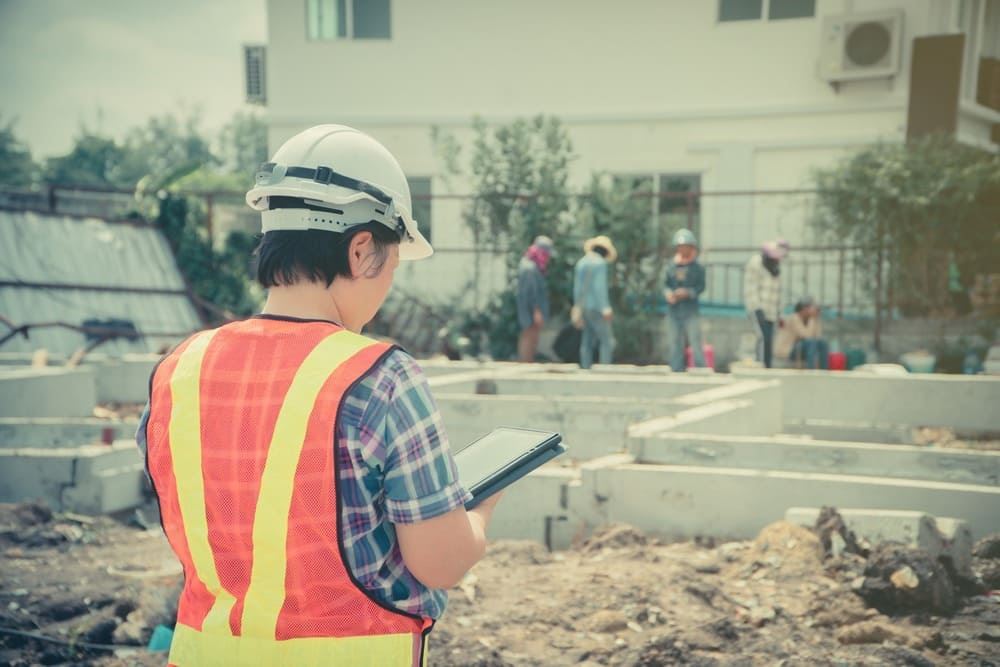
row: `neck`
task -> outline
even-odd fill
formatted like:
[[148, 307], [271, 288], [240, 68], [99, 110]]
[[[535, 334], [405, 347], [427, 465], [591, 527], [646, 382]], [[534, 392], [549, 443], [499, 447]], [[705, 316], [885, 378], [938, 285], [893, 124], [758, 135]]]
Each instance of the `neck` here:
[[267, 299], [261, 313], [265, 314], [308, 319], [328, 320], [339, 324], [353, 331], [350, 326], [345, 320], [341, 311], [329, 290], [318, 283], [299, 283], [294, 285], [273, 287], [269, 289]]

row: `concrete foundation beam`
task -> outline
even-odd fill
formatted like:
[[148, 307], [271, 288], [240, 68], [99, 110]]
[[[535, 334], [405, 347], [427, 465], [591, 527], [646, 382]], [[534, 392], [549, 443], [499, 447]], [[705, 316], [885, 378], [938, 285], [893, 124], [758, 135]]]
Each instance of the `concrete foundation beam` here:
[[[970, 529], [963, 520], [948, 518], [936, 518], [928, 514], [919, 512], [864, 509], [841, 509], [837, 508], [849, 530], [873, 545], [883, 542], [897, 542], [927, 551], [934, 559], [946, 558], [958, 573], [967, 577], [972, 575], [971, 567], [973, 541]], [[820, 508], [793, 507], [786, 510], [785, 521], [812, 528], [820, 515]]]
[[157, 355], [132, 355], [128, 354], [118, 358], [111, 358], [92, 365], [95, 373], [97, 397], [97, 402], [144, 403], [148, 400], [149, 378], [154, 368], [161, 358]]
[[96, 399], [96, 385], [94, 371], [88, 368], [66, 369], [44, 368], [19, 368], [13, 367], [0, 370], [0, 417], [83, 417], [92, 415]]
[[503, 395], [587, 396], [647, 399], [673, 399], [684, 395], [731, 384], [730, 378], [718, 376], [687, 377], [683, 374], [659, 376], [645, 374], [617, 375], [611, 373], [562, 375], [534, 373], [510, 378], [496, 379], [497, 393]]
[[902, 376], [882, 376], [859, 372], [832, 373], [819, 371], [750, 369], [734, 367], [736, 377], [781, 380], [785, 420], [821, 419], [842, 422], [877, 422], [911, 426], [938, 426], [971, 431], [1000, 431], [1000, 415], [995, 408], [1000, 402], [1000, 378], [981, 376], [958, 376], [910, 374]]
[[116, 440], [133, 439], [137, 426], [137, 421], [118, 422], [89, 418], [66, 419], [62, 418], [7, 418], [0, 418], [0, 448], [57, 448], [102, 443], [110, 443]]
[[577, 460], [585, 460], [625, 449], [626, 429], [631, 424], [645, 420], [654, 415], [668, 414], [677, 408], [668, 401], [638, 401], [634, 399], [614, 398], [490, 395], [486, 396], [436, 393], [436, 397], [453, 449], [456, 450], [498, 426], [520, 426], [560, 432], [569, 449], [566, 458]]
[[64, 448], [29, 448], [0, 450], [0, 502], [18, 502], [30, 499], [41, 499], [56, 511], [71, 511], [86, 514], [103, 514], [137, 506], [144, 502], [143, 462], [133, 441], [120, 441], [109, 445], [92, 445]]
[[539, 542], [551, 549], [567, 549], [574, 537], [569, 529], [569, 499], [570, 487], [579, 485], [579, 472], [575, 469], [545, 466], [519, 481], [506, 493], [495, 509], [488, 531], [488, 539], [527, 539]]
[[785, 436], [773, 437], [747, 437], [668, 432], [629, 439], [628, 449], [640, 462], [655, 464], [708, 466], [856, 475], [1000, 486], [1000, 452], [859, 443], [826, 442]]
[[699, 535], [748, 539], [769, 523], [782, 518], [788, 506], [828, 505], [843, 509], [857, 508], [914, 511], [964, 520], [976, 537], [1000, 531], [1000, 487], [871, 477], [765, 470], [641, 464], [631, 464], [598, 469], [582, 476], [582, 493], [603, 501], [579, 506], [591, 521], [604, 522], [619, 521], [629, 523], [649, 532], [672, 538], [689, 538]]

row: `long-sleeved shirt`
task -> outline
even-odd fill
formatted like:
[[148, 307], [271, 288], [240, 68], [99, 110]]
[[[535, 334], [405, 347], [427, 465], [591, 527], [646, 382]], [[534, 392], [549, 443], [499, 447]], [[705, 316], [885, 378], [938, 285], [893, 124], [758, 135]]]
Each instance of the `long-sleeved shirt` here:
[[798, 313], [785, 320], [784, 325], [779, 331], [774, 344], [774, 355], [785, 359], [790, 356], [794, 345], [798, 340], [818, 339], [822, 337], [822, 324], [819, 317], [812, 317], [806, 323]]
[[689, 298], [681, 299], [669, 307], [672, 313], [680, 316], [698, 312], [698, 301], [700, 294], [706, 289], [705, 269], [696, 259], [686, 264], [680, 264], [672, 260], [668, 265], [665, 283], [666, 290], [671, 291], [683, 288], [689, 291]]
[[595, 311], [604, 312], [611, 309], [608, 288], [608, 263], [604, 258], [595, 252], [589, 252], [576, 262], [574, 273], [573, 296], [573, 303], [585, 311]]
[[749, 259], [746, 265], [744, 275], [744, 302], [747, 312], [752, 314], [756, 310], [762, 310], [766, 319], [772, 321], [779, 321], [781, 308], [780, 299], [780, 278], [770, 273], [764, 265], [762, 255], [757, 253]]

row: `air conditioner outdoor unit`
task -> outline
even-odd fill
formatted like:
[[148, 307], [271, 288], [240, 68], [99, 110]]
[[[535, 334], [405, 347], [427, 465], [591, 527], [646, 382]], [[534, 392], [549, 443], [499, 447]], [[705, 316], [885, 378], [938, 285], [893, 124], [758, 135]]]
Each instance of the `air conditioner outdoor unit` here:
[[885, 11], [825, 17], [823, 22], [820, 64], [820, 77], [833, 84], [855, 80], [891, 77], [898, 73], [900, 66], [900, 47], [902, 39], [903, 15], [901, 10]]
[[244, 45], [244, 61], [246, 102], [253, 104], [266, 104], [266, 47], [262, 45]]

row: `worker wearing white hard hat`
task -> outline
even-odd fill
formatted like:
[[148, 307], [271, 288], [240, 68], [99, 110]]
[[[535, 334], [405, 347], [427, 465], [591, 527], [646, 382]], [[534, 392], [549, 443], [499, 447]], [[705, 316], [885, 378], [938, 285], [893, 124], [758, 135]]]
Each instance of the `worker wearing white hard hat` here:
[[404, 350], [360, 334], [387, 297], [399, 260], [426, 258], [433, 252], [412, 217], [410, 192], [402, 168], [385, 147], [363, 132], [337, 124], [312, 127], [288, 140], [260, 170], [246, 201], [262, 214], [263, 237], [257, 252], [257, 279], [269, 293], [261, 315], [192, 336], [164, 359], [151, 378], [151, 398], [137, 433], [160, 503], [165, 532], [186, 574], [170, 656], [171, 664], [283, 665], [330, 664], [413, 666], [426, 664], [426, 636], [446, 605], [447, 593], [484, 554], [486, 528], [499, 494], [466, 511], [471, 495], [461, 486], [442, 421], [421, 368]]

